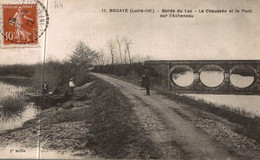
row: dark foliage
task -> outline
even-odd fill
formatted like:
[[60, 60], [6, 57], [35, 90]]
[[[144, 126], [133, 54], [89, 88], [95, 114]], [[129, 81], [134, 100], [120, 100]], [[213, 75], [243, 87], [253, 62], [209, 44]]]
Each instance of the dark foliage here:
[[132, 64], [123, 64], [105, 65], [98, 65], [94, 67], [93, 71], [96, 72], [100, 73], [113, 74], [117, 76], [126, 76], [132, 72], [133, 72], [137, 75], [141, 77], [144, 72], [144, 69], [148, 69], [151, 76], [156, 77], [158, 76], [158, 73], [152, 67], [143, 65], [142, 63], [134, 63]]
[[28, 77], [32, 77], [34, 75], [36, 66], [39, 66], [40, 64], [25, 65], [21, 64], [18, 64], [14, 65], [6, 65], [0, 66], [0, 76], [12, 75], [16, 75]]

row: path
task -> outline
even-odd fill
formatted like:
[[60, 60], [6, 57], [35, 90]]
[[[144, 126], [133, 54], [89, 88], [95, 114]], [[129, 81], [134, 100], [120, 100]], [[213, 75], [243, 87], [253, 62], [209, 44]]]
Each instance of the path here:
[[230, 154], [225, 150], [225, 146], [212, 141], [210, 137], [201, 131], [196, 128], [191, 122], [183, 118], [174, 111], [174, 109], [182, 110], [181, 105], [161, 95], [151, 92], [151, 96], [147, 96], [144, 91], [142, 91], [140, 87], [134, 85], [103, 74], [91, 73], [100, 78], [109, 82], [121, 90], [124, 95], [126, 96], [135, 107], [134, 108], [136, 114], [140, 121], [142, 126], [147, 132], [151, 139], [156, 145], [160, 147], [164, 154], [163, 158], [184, 158], [182, 157], [178, 157], [178, 152], [186, 153], [188, 156], [184, 159], [238, 159]]

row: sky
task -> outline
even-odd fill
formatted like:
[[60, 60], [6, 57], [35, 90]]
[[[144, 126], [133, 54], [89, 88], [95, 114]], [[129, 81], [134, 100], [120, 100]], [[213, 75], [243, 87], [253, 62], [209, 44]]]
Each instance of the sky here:
[[[236, 59], [260, 59], [259, 49], [260, 51], [260, 14], [259, 10], [260, 6], [260, 0], [254, 0], [249, 1], [241, 0], [188, 0], [184, 1], [180, 0], [108, 0], [49, 0], [48, 5], [48, 10], [50, 23], [45, 33], [47, 38], [46, 48], [46, 59], [66, 60], [73, 52], [78, 42], [82, 41], [88, 45], [91, 49], [98, 51], [101, 49], [109, 56], [109, 51], [106, 43], [111, 39], [115, 39], [118, 35], [121, 39], [124, 35], [132, 40], [130, 48], [131, 55], [136, 57], [149, 56], [157, 60], [213, 60]], [[43, 35], [40, 42], [40, 48], [18, 48], [0, 49], [0, 64], [32, 63], [41, 62], [43, 51]], [[195, 18], [160, 18], [161, 9], [190, 9], [198, 11], [193, 14]], [[102, 13], [101, 9], [154, 9], [156, 13]], [[226, 13], [198, 13], [199, 9], [227, 9], [225, 10], [237, 9], [241, 11], [237, 13], [230, 14]], [[250, 9], [253, 13], [241, 13], [242, 9]], [[59, 3], [59, 7], [54, 6]]]

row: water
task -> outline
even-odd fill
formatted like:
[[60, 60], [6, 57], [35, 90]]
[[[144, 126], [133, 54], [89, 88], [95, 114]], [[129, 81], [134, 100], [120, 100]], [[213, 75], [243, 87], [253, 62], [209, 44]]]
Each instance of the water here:
[[254, 77], [252, 76], [242, 76], [238, 74], [231, 74], [230, 78], [231, 82], [234, 86], [236, 86], [240, 88], [244, 88], [249, 86], [253, 83], [254, 79]]
[[[193, 98], [197, 100], [203, 100], [207, 102], [211, 102], [216, 104], [219, 105], [226, 105], [231, 107], [245, 109], [245, 110], [255, 114], [255, 115], [260, 116], [260, 96], [252, 95], [225, 95], [205, 94], [183, 94], [181, 95], [186, 95]], [[203, 84], [209, 87], [215, 87], [221, 84], [224, 79], [224, 75], [223, 72], [219, 71], [202, 71], [200, 75], [200, 78]], [[240, 88], [244, 88], [249, 86], [253, 83], [254, 79], [254, 76], [247, 76], [240, 74], [231, 74], [230, 77], [231, 83], [235, 86]], [[189, 71], [184, 71], [186, 72], [175, 74], [173, 74], [172, 78], [175, 83], [180, 86], [187, 86], [191, 84], [194, 78], [193, 72]]]
[[197, 100], [201, 99], [207, 102], [211, 102], [220, 105], [226, 105], [235, 108], [240, 108], [253, 113], [258, 116], [260, 116], [260, 96], [246, 95], [221, 95], [203, 94], [184, 94]]
[[[35, 117], [37, 113], [37, 110], [34, 104], [32, 103], [30, 103], [25, 106], [24, 107], [19, 114], [13, 113], [14, 114], [7, 118], [0, 117], [0, 132], [4, 131], [5, 130], [17, 128], [22, 126], [24, 123], [25, 122]], [[25, 90], [25, 88], [23, 87], [19, 87], [12, 85], [7, 84], [0, 82], [0, 88], [1, 92], [0, 97], [0, 101], [7, 97], [11, 96], [15, 96]], [[3, 109], [1, 105], [0, 108], [0, 113], [3, 112]]]
[[191, 85], [194, 79], [194, 75], [193, 72], [189, 71], [184, 71], [186, 72], [180, 73], [172, 74], [172, 78], [174, 82], [175, 83], [179, 86], [185, 87]]
[[224, 78], [224, 73], [221, 71], [216, 71], [212, 72], [208, 71], [202, 71], [200, 74], [200, 79], [203, 84], [209, 87], [216, 87], [218, 86], [223, 82]]

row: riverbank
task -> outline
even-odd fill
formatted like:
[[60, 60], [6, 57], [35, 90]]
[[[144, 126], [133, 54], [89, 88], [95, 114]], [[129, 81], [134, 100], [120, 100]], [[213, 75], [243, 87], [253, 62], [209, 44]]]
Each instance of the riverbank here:
[[[120, 91], [116, 89], [108, 83], [96, 78], [92, 78], [92, 83], [89, 85], [84, 85], [75, 90], [75, 95], [83, 93], [87, 95], [82, 99], [75, 101], [69, 101], [42, 111], [36, 118], [28, 121], [21, 127], [16, 129], [6, 131], [0, 134], [0, 141], [2, 149], [10, 148], [10, 146], [21, 145], [25, 151], [31, 148], [37, 148], [38, 143], [41, 147], [41, 153], [43, 157], [49, 153], [54, 151], [59, 153], [60, 155], [65, 154], [87, 158], [96, 158], [100, 157], [105, 158], [160, 158], [160, 153], [152, 143], [146, 136], [137, 120], [136, 116], [133, 111], [130, 104]], [[12, 154], [9, 155], [11, 158]]]

